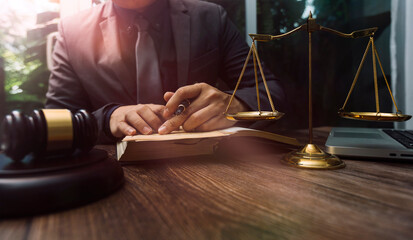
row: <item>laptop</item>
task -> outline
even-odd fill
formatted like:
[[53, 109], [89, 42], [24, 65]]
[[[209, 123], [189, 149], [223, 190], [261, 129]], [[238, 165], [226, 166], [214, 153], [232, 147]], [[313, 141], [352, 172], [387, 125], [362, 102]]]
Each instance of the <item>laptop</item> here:
[[382, 129], [368, 128], [347, 128], [337, 127], [332, 129], [325, 144], [326, 148], [326, 152], [339, 156], [350, 157], [376, 158], [397, 159], [408, 159], [413, 160], [413, 131], [409, 130]]

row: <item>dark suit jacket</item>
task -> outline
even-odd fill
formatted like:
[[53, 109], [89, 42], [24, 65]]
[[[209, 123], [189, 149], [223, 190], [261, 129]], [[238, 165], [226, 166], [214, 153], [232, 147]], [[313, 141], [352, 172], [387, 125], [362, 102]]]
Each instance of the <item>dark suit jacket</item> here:
[[[136, 66], [126, 66], [122, 60], [119, 42], [119, 33], [117, 27], [117, 17], [114, 11], [112, 1], [105, 3], [71, 17], [62, 20], [59, 26], [60, 35], [54, 48], [54, 67], [50, 76], [46, 107], [51, 108], [86, 109], [92, 111], [98, 120], [100, 131], [104, 127], [104, 113], [111, 103], [128, 104], [136, 104], [136, 96], [132, 96], [130, 89], [127, 82], [130, 77], [125, 69]], [[223, 80], [230, 88], [234, 89], [249, 49], [243, 38], [229, 20], [225, 11], [221, 6], [206, 2], [190, 0], [170, 0], [170, 15], [176, 50], [178, 82], [178, 87], [199, 82], [205, 82], [215, 86], [219, 79]], [[236, 96], [252, 109], [257, 109], [253, 64], [249, 64]], [[280, 108], [284, 95], [279, 83], [270, 73], [266, 71], [266, 75], [276, 108]], [[263, 109], [270, 109], [264, 88], [260, 87]]]

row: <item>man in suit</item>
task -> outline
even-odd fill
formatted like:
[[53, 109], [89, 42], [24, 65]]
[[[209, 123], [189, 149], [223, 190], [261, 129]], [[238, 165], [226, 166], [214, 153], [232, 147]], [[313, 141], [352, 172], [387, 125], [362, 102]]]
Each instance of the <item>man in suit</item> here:
[[[96, 116], [101, 133], [100, 139], [115, 139], [126, 135], [159, 133], [166, 134], [181, 126], [188, 131], [205, 131], [233, 126], [234, 122], [227, 120], [223, 115], [231, 94], [215, 87], [219, 78], [231, 88], [234, 88], [248, 52], [248, 46], [228, 18], [223, 8], [211, 3], [194, 0], [112, 0], [63, 20], [59, 27], [60, 36], [55, 46], [54, 55], [54, 67], [50, 77], [46, 108], [88, 109]], [[156, 50], [155, 54], [160, 71], [159, 78], [149, 81], [160, 81], [142, 93], [143, 86], [150, 83], [141, 77], [139, 71], [140, 52], [138, 45], [142, 22], [146, 22], [147, 31]], [[253, 66], [250, 62], [229, 112], [238, 112], [256, 108], [256, 96]], [[272, 96], [278, 108], [283, 102], [284, 95], [278, 81], [270, 73], [266, 72]], [[173, 114], [181, 102], [189, 98], [191, 103], [182, 114], [177, 116]], [[263, 109], [270, 109], [265, 97], [265, 91], [261, 86], [260, 93], [263, 97]], [[155, 97], [161, 93], [164, 97]], [[154, 74], [146, 74], [150, 78]]]

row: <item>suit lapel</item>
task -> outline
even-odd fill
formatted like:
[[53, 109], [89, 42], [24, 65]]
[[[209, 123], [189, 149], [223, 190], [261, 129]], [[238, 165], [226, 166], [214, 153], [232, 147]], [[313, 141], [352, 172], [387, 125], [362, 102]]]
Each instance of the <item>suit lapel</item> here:
[[189, 70], [190, 46], [190, 16], [186, 14], [187, 10], [185, 6], [181, 0], [170, 0], [171, 18], [172, 30], [175, 44], [177, 60], [177, 67], [178, 87], [181, 87], [187, 84], [188, 80]]
[[119, 38], [119, 34], [117, 20], [111, 1], [110, 1], [105, 4], [107, 4], [104, 14], [105, 19], [100, 23], [100, 27], [104, 43], [104, 53], [101, 55], [105, 56], [101, 59], [102, 64], [112, 71], [114, 72], [108, 76], [115, 76], [123, 88], [125, 93], [136, 103], [136, 97], [133, 93], [133, 89], [127, 84], [127, 80], [131, 77], [126, 75], [128, 74], [127, 67], [122, 60], [121, 55], [120, 43]]

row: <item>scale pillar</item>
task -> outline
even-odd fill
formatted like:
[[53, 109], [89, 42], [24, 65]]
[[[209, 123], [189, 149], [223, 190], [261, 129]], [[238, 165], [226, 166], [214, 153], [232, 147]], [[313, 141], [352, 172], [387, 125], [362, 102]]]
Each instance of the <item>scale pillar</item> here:
[[333, 155], [326, 153], [320, 149], [317, 145], [313, 144], [313, 135], [312, 112], [312, 38], [312, 32], [316, 31], [320, 29], [319, 25], [315, 23], [315, 19], [312, 18], [312, 14], [311, 11], [307, 23], [308, 41], [309, 49], [308, 47], [309, 65], [309, 129], [309, 143], [300, 150], [292, 152], [285, 156], [283, 160], [286, 163], [293, 166], [301, 168], [320, 169], [336, 169], [345, 167], [344, 162], [337, 157]]

